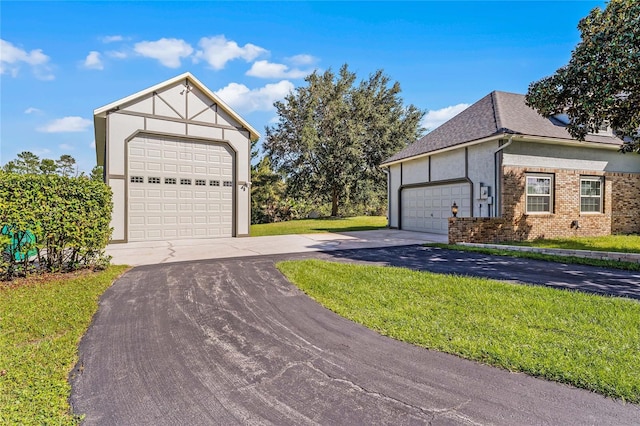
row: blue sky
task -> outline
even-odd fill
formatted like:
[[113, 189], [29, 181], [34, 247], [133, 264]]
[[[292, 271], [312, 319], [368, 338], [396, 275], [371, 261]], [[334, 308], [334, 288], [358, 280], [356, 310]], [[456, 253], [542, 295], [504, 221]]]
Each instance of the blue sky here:
[[432, 128], [495, 89], [525, 94], [530, 83], [550, 74], [569, 60], [571, 52], [579, 40], [578, 21], [596, 6], [604, 7], [605, 1], [338, 2], [77, 2], [1, 1], [0, 8], [0, 166], [13, 159], [22, 151], [31, 151], [43, 158], [57, 158], [66, 153], [77, 159], [80, 170], [89, 171], [95, 164], [92, 115], [93, 110], [189, 70], [260, 132], [276, 118], [273, 102], [282, 99], [292, 88], [304, 84], [303, 76], [314, 70], [338, 69], [344, 62], [363, 79], [379, 68], [402, 86], [402, 99], [427, 112], [425, 127]]

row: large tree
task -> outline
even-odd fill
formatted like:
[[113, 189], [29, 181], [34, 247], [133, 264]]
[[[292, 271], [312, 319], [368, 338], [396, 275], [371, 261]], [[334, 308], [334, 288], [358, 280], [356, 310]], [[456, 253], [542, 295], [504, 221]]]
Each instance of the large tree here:
[[578, 27], [581, 33], [581, 41], [576, 47], [568, 64], [557, 70], [555, 74], [530, 85], [526, 98], [528, 104], [545, 116], [549, 116], [558, 113], [566, 113], [570, 118], [568, 130], [572, 136], [583, 141], [587, 133], [596, 131], [603, 125], [610, 125], [626, 142], [622, 145], [622, 152], [640, 151], [640, 0], [610, 0], [604, 10], [596, 8], [580, 21]]
[[31, 152], [27, 151], [23, 151], [17, 155], [17, 159], [14, 161], [17, 168], [17, 172], [23, 174], [38, 174], [40, 170], [39, 168], [40, 162], [39, 157]]
[[44, 174], [54, 174], [58, 171], [58, 167], [55, 161], [51, 159], [46, 159], [46, 158], [41, 160], [39, 167], [40, 171]]
[[65, 154], [60, 156], [60, 157], [56, 162], [59, 172], [62, 176], [69, 177], [77, 176], [78, 173], [76, 163], [76, 161], [71, 155]]
[[379, 70], [357, 84], [357, 76], [344, 64], [337, 75], [328, 70], [322, 74], [315, 72], [305, 78], [307, 85], [299, 87], [282, 101], [274, 103], [280, 120], [272, 127], [267, 127], [264, 147], [273, 167], [287, 177], [287, 190], [296, 198], [331, 204], [331, 216], [337, 216], [342, 205], [351, 202], [363, 202], [372, 197], [385, 198], [385, 175], [378, 167], [381, 161], [419, 137], [421, 133], [420, 121], [424, 113], [412, 105], [405, 106], [400, 95], [401, 90], [398, 82], [391, 84], [389, 77]]

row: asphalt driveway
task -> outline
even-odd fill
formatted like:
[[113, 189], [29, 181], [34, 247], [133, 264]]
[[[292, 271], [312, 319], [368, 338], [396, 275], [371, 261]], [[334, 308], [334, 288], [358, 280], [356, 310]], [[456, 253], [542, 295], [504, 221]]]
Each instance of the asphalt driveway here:
[[409, 266], [419, 269], [432, 268], [444, 272], [464, 273], [465, 266], [477, 274], [540, 283], [548, 273], [548, 284], [574, 286], [586, 281], [591, 290], [627, 287], [622, 293], [639, 297], [640, 275], [615, 271], [604, 273], [600, 268], [574, 267], [481, 255], [474, 261], [467, 260], [471, 254], [415, 246], [177, 263], [138, 267], [128, 272], [104, 294], [98, 314], [80, 346], [80, 362], [72, 374], [72, 404], [75, 413], [86, 413], [85, 424], [169, 425], [188, 424], [557, 424], [638, 424], [640, 408], [571, 387], [493, 368], [389, 339], [342, 318], [319, 306], [286, 281], [274, 267], [275, 260], [308, 257]]

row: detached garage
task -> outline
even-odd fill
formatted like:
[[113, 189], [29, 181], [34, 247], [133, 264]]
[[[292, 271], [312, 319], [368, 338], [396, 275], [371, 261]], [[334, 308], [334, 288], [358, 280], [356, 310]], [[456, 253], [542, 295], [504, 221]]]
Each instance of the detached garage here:
[[252, 127], [193, 76], [186, 73], [98, 109], [94, 111], [97, 163], [104, 167], [105, 181], [113, 190], [112, 242], [124, 242], [240, 236], [248, 236], [250, 223], [250, 142], [260, 136]]

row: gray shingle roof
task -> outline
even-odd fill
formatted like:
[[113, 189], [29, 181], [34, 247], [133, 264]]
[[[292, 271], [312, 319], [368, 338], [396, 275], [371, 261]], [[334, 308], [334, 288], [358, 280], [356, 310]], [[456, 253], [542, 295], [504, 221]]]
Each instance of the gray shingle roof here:
[[[496, 135], [507, 133], [558, 139], [563, 140], [573, 140], [563, 123], [553, 118], [545, 118], [526, 105], [524, 95], [504, 92], [494, 91], [481, 99], [420, 139], [409, 145], [386, 160], [383, 164], [408, 158]], [[622, 140], [613, 136], [597, 135], [587, 135], [586, 141], [611, 145], [622, 145]]]

